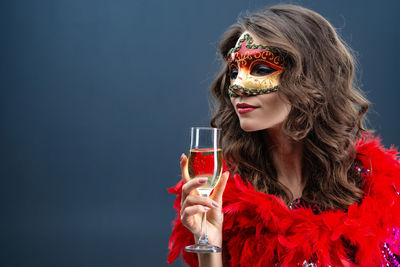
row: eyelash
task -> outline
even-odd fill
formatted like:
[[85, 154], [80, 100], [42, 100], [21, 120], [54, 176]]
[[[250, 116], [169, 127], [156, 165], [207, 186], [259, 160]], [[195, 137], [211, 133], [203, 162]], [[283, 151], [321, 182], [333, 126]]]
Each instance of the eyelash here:
[[[266, 76], [277, 71], [277, 70], [274, 69], [265, 64], [263, 64], [259, 63], [254, 66], [251, 71], [250, 74], [256, 76]], [[231, 79], [236, 79], [238, 74], [238, 68], [237, 70], [236, 66], [232, 66], [229, 71], [228, 75], [230, 78]]]

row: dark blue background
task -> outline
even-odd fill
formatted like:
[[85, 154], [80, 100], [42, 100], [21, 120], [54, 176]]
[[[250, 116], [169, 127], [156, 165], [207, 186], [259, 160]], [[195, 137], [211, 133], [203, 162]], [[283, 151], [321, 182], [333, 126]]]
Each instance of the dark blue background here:
[[[215, 54], [219, 36], [247, 10], [252, 11], [279, 1], [206, 1], [50, 0], [0, 1], [0, 143], [1, 210], [0, 219], [0, 266], [165, 266], [171, 222], [175, 215], [172, 205], [174, 197], [167, 194], [166, 188], [178, 182], [179, 169], [178, 162], [180, 154], [188, 150], [190, 126], [208, 125], [210, 114], [208, 107], [208, 87], [220, 65]], [[385, 145], [398, 144], [399, 128], [396, 108], [400, 94], [397, 83], [399, 58], [398, 47], [400, 39], [398, 16], [400, 10], [398, 1], [353, 1], [306, 0], [295, 2], [315, 10], [330, 20], [357, 54], [360, 64], [360, 81], [373, 105], [369, 123], [383, 138]], [[180, 266], [180, 260], [173, 266]]]

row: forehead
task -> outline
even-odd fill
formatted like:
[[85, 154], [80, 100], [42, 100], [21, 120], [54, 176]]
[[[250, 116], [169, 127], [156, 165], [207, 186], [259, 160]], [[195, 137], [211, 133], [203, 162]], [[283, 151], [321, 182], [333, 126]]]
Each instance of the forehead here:
[[276, 50], [262, 43], [261, 40], [255, 37], [246, 31], [241, 35], [236, 43], [235, 47], [231, 48], [228, 53], [228, 61], [231, 63], [236, 63], [243, 66], [243, 67], [248, 66], [255, 61], [262, 61], [273, 67], [277, 69], [282, 69], [283, 65], [282, 56], [278, 55]]

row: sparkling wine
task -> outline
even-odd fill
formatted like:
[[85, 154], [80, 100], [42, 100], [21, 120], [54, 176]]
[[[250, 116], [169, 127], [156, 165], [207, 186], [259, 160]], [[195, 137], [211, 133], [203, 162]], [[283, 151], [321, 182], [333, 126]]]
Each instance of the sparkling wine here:
[[191, 149], [189, 153], [189, 161], [188, 165], [189, 175], [191, 179], [198, 178], [208, 178], [207, 184], [203, 185], [197, 189], [201, 196], [208, 196], [211, 192], [218, 182], [221, 175], [222, 167], [222, 149], [204, 148], [200, 149]]

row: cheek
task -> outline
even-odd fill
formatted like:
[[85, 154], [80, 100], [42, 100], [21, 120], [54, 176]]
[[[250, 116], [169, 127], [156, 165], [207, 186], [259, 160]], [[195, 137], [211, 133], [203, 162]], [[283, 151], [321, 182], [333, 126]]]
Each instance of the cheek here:
[[291, 107], [291, 106], [288, 102], [281, 99], [278, 95], [279, 94], [275, 94], [273, 98], [268, 98], [264, 101], [263, 102], [263, 110], [264, 110], [266, 114], [270, 114], [279, 117], [287, 117], [290, 111]]
[[266, 123], [271, 126], [282, 123], [286, 120], [291, 109], [290, 105], [287, 101], [283, 101], [276, 93], [273, 98], [267, 99], [267, 100], [263, 102], [263, 116], [267, 122]]

